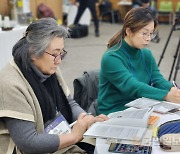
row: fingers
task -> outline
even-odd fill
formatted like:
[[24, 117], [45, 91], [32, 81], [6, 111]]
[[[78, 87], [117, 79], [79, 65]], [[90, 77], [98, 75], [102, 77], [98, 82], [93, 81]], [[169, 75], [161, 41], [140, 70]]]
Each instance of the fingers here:
[[88, 128], [95, 122], [95, 117], [94, 116], [87, 113], [81, 113], [78, 118], [77, 121], [78, 124], [79, 122], [79, 126], [80, 124], [82, 128], [83, 127], [87, 129]]
[[94, 117], [96, 118], [96, 122], [100, 122], [105, 121], [109, 119], [106, 115], [102, 114], [99, 114], [101, 115]]
[[88, 128], [94, 123], [96, 122], [95, 117], [92, 115], [88, 115], [86, 116], [85, 116], [83, 120], [84, 120], [85, 123], [87, 123]]
[[77, 120], [82, 120], [86, 115], [86, 113], [81, 113], [78, 118]]
[[180, 103], [180, 90], [174, 87], [172, 87], [168, 93], [164, 98], [166, 101], [177, 103]]

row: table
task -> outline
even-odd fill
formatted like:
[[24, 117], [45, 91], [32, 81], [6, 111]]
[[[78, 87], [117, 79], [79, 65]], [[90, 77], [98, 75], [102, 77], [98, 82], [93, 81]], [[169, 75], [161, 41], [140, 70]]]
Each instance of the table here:
[[[106, 139], [102, 139], [98, 138], [96, 140], [96, 146], [94, 154], [116, 154], [118, 153], [114, 153], [108, 152], [109, 144]], [[154, 138], [152, 142], [152, 154], [168, 154], [166, 153], [175, 154], [179, 154], [179, 152], [168, 152], [164, 151], [159, 147], [159, 143], [157, 139]], [[157, 115], [160, 116], [160, 121], [159, 119], [158, 125], [159, 125], [167, 121], [171, 120], [180, 119], [180, 116], [175, 114], [168, 114], [162, 115], [164, 114], [153, 113], [153, 115]]]
[[0, 70], [9, 62], [12, 57], [12, 49], [15, 44], [19, 39], [23, 37], [23, 33], [25, 32], [27, 26], [16, 26], [15, 28], [9, 31], [2, 31], [0, 28]]

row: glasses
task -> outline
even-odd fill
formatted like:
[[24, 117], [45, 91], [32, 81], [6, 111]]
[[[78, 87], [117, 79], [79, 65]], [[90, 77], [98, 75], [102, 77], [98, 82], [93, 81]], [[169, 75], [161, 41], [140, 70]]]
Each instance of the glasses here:
[[157, 34], [157, 32], [152, 33], [144, 32], [138, 32], [141, 33], [141, 34], [144, 40], [145, 39], [150, 38], [151, 40], [155, 38]]
[[53, 54], [50, 53], [45, 51], [45, 53], [46, 53], [54, 57], [54, 63], [56, 63], [61, 59], [62, 61], [67, 53], [68, 52], [63, 49], [62, 50], [64, 52], [61, 52], [61, 53], [57, 55]]

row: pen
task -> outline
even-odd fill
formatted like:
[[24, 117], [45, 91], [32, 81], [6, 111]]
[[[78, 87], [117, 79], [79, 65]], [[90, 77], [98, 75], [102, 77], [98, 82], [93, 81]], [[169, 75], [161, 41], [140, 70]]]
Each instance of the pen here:
[[175, 88], [176, 87], [178, 89], [180, 89], [178, 85], [177, 85], [175, 81], [172, 82]]
[[152, 107], [150, 108], [149, 108], [148, 112], [149, 112], [155, 108]]
[[[73, 122], [74, 123], [69, 124], [70, 129], [71, 128], [76, 124], [77, 120]], [[91, 113], [86, 113], [86, 116], [91, 115], [93, 114]]]
[[74, 123], [69, 124], [70, 129], [71, 128], [76, 124], [77, 120], [73, 122]]

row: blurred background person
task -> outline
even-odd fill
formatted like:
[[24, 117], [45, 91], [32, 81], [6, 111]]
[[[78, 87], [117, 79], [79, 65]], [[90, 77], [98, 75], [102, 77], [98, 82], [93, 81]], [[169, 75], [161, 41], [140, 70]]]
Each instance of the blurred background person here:
[[98, 0], [75, 0], [75, 3], [78, 7], [78, 11], [75, 18], [74, 23], [75, 25], [78, 24], [79, 21], [86, 8], [90, 8], [89, 9], [92, 15], [94, 23], [95, 31], [95, 36], [98, 37], [99, 37], [100, 33], [99, 32], [99, 22], [96, 11], [96, 6], [99, 5]]

